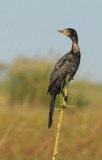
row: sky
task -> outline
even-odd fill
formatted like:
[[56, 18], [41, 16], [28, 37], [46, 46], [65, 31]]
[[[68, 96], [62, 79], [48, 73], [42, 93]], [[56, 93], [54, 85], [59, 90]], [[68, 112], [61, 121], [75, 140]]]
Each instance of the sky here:
[[75, 1], [75, 0], [28, 0], [1, 0], [0, 3], [0, 62], [11, 62], [18, 55], [27, 56], [32, 58], [39, 51], [41, 51], [42, 55], [47, 56], [49, 49], [53, 48], [55, 53], [61, 52], [61, 56], [70, 51], [72, 43], [69, 38], [57, 32], [57, 30], [68, 28], [73, 28], [77, 31], [79, 39], [79, 45], [81, 52], [81, 62], [78, 77], [83, 78], [87, 77], [92, 81], [98, 82], [102, 82], [102, 48], [102, 0], [84, 0], [86, 1], [79, 0]]

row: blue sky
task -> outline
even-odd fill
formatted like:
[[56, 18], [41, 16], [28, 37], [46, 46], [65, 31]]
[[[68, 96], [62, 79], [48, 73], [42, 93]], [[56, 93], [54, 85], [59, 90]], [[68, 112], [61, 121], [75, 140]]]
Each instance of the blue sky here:
[[76, 29], [78, 33], [79, 39], [79, 44], [81, 52], [81, 63], [79, 71], [79, 77], [84, 77], [88, 76], [92, 81], [96, 81], [101, 82], [102, 80], [102, 48], [102, 0], [88, 0], [84, 1], [80, 0], [74, 1], [76, 0], [50, 0], [52, 1], [44, 0], [4, 0], [0, 2], [0, 62], [9, 62], [13, 60], [17, 55], [23, 55], [33, 57], [37, 51], [41, 51], [44, 56], [46, 56], [49, 49], [54, 48], [55, 53], [59, 52], [63, 55], [70, 50], [72, 42], [69, 38], [56, 32], [58, 29], [62, 29], [70, 27]]

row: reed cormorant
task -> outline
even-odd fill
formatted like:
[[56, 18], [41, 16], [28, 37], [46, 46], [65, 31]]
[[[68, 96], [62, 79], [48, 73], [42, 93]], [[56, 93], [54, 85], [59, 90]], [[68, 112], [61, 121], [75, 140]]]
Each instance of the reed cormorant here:
[[52, 124], [53, 118], [54, 104], [56, 97], [56, 95], [60, 93], [61, 91], [61, 86], [63, 82], [63, 87], [65, 86], [66, 80], [67, 75], [70, 75], [70, 77], [69, 81], [72, 80], [79, 66], [80, 62], [80, 50], [78, 44], [78, 37], [77, 33], [74, 29], [70, 28], [68, 28], [66, 29], [57, 31], [64, 34], [69, 37], [72, 41], [72, 47], [71, 51], [67, 53], [56, 63], [54, 68], [51, 74], [50, 79], [50, 83], [48, 88], [48, 92], [49, 92], [51, 96], [51, 100], [49, 112], [49, 115], [48, 128], [50, 128]]

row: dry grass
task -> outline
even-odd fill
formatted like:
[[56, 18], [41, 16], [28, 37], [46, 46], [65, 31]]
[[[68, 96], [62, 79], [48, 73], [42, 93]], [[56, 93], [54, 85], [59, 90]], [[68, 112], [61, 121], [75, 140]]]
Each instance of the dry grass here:
[[[54, 123], [52, 128], [48, 130], [47, 126], [48, 120], [48, 109], [50, 101], [50, 97], [46, 94], [49, 81], [49, 75], [53, 64], [44, 60], [39, 61], [34, 59], [32, 60], [25, 58], [15, 59], [15, 62], [10, 65], [8, 77], [0, 84], [0, 160], [50, 160], [52, 156], [55, 138], [56, 134], [57, 118], [57, 112], [54, 113]], [[61, 134], [60, 138], [59, 153], [56, 160], [102, 160], [102, 97], [102, 85], [94, 84], [88, 82], [82, 81], [70, 83], [69, 90], [69, 98], [68, 102], [70, 105], [74, 105], [78, 106], [75, 108], [66, 109], [64, 112], [63, 122]], [[57, 98], [56, 106], [59, 104], [59, 98]]]
[[[0, 159], [5, 160], [28, 160], [32, 159], [39, 160], [46, 160], [51, 159], [52, 154], [53, 150], [55, 137], [56, 133], [56, 129], [57, 113], [54, 114], [54, 124], [52, 128], [48, 130], [47, 125], [48, 113], [48, 109], [41, 106], [37, 106], [34, 108], [26, 108], [28, 107], [18, 108], [16, 107], [11, 109], [8, 107], [0, 107], [0, 143]], [[102, 108], [98, 107], [99, 108], [89, 108], [85, 107], [81, 109], [75, 108], [77, 109], [67, 109], [64, 111], [64, 115], [61, 135], [60, 137], [59, 154], [57, 158], [58, 160], [62, 159], [66, 159], [75, 160], [73, 159], [82, 160], [88, 160], [86, 159], [93, 160], [101, 160], [102, 158], [102, 141], [101, 143], [102, 135]]]

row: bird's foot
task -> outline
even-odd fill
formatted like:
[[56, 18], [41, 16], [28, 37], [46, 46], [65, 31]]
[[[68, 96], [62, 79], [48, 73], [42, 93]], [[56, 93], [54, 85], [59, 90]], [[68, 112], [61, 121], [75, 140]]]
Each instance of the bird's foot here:
[[67, 104], [68, 98], [68, 93], [65, 97], [64, 95], [64, 99]]

